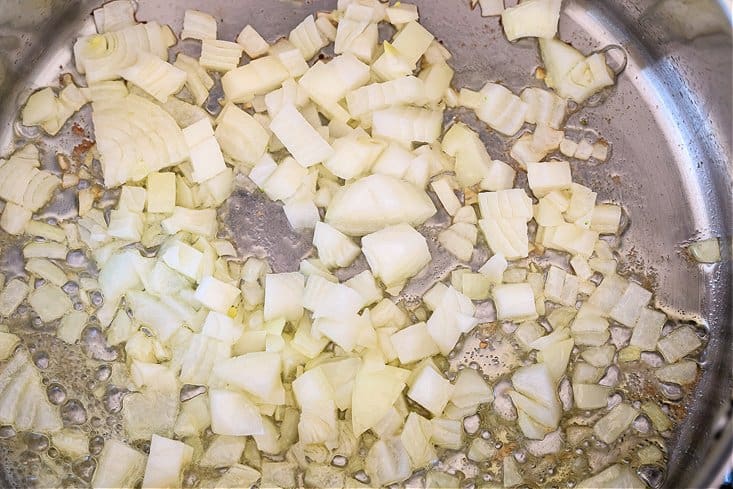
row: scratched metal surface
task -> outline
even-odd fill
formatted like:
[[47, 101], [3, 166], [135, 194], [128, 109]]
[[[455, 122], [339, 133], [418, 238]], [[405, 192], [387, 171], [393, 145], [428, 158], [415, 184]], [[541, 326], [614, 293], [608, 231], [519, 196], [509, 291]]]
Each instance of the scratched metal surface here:
[[[621, 244], [622, 262], [654, 283], [656, 304], [672, 313], [683, 313], [702, 322], [709, 330], [710, 341], [704, 356], [704, 373], [670, 458], [669, 487], [699, 487], [715, 485], [731, 454], [733, 434], [730, 423], [732, 343], [731, 300], [731, 232], [733, 225], [731, 170], [731, 23], [727, 2], [711, 0], [616, 0], [612, 1], [566, 0], [560, 28], [562, 36], [581, 49], [594, 50], [609, 44], [622, 45], [629, 55], [629, 64], [610, 96], [600, 105], [574, 113], [568, 124], [580, 133], [591, 128], [611, 142], [612, 160], [603, 166], [575, 165], [573, 175], [599, 191], [599, 198], [622, 203], [632, 218]], [[89, 13], [102, 2], [95, 0], [0, 0], [0, 155], [10, 151], [19, 133], [14, 124], [18, 108], [33, 88], [51, 84], [71, 66], [71, 39], [93, 28]], [[501, 81], [515, 90], [527, 85], [539, 60], [533, 42], [524, 41], [511, 45], [504, 39], [497, 20], [483, 19], [461, 0], [416, 0], [424, 23], [453, 53], [458, 85], [477, 88], [487, 81]], [[308, 12], [334, 8], [335, 1], [317, 0], [300, 3], [266, 0], [180, 0], [174, 1], [140, 0], [138, 19], [156, 19], [180, 30], [184, 9], [198, 7], [218, 17], [221, 38], [233, 39], [244, 24], [251, 23], [270, 41], [291, 28]], [[290, 232], [280, 208], [250, 191], [245, 183], [234, 195], [225, 213], [229, 230], [243, 253], [271, 256], [277, 270], [289, 269], [310, 252], [309, 237]], [[724, 260], [717, 264], [701, 266], [691, 263], [681, 250], [691, 239], [721, 237]], [[427, 276], [410, 284], [406, 294], [421, 294], [429, 280], [442, 275], [452, 264], [451, 258], [441, 255]], [[482, 134], [494, 157], [507, 159], [507, 142], [492, 135]], [[70, 151], [76, 141], [67, 131], [53, 145]], [[673, 8], [681, 3], [692, 7], [687, 14]], [[88, 112], [77, 116], [81, 123], [88, 122]], [[440, 214], [431, 224], [440, 224]]]

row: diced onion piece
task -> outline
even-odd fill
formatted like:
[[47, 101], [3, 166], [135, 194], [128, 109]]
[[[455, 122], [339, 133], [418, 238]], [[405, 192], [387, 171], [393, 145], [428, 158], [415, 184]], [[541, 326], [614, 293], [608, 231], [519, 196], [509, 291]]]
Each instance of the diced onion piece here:
[[510, 189], [493, 192], [481, 192], [478, 196], [480, 213], [483, 218], [503, 218], [508, 219], [521, 218], [528, 222], [532, 218], [533, 212], [531, 200], [523, 189]]
[[367, 135], [358, 135], [356, 131], [348, 136], [337, 139], [333, 142], [334, 153], [324, 162], [324, 166], [335, 175], [346, 180], [353, 179], [367, 173], [386, 146], [383, 142], [369, 138]]
[[605, 87], [613, 84], [614, 80], [605, 60], [605, 56], [601, 53], [594, 54], [586, 58], [581, 53], [571, 46], [557, 39], [541, 38], [539, 42], [541, 56], [547, 72], [545, 79], [547, 86], [555, 89], [561, 97], [572, 99], [580, 104], [593, 94]]
[[339, 103], [348, 93], [368, 83], [370, 74], [369, 66], [363, 63], [350, 53], [347, 53], [336, 57], [326, 64], [321, 61], [316, 62], [299, 80], [299, 84], [328, 117], [346, 123], [350, 118], [349, 114]]
[[20, 279], [15, 278], [7, 283], [0, 293], [0, 316], [9, 317], [25, 299], [30, 291], [30, 289], [28, 285]]
[[565, 137], [561, 142], [559, 148], [560, 152], [565, 156], [570, 157], [574, 157], [577, 150], [578, 144], [574, 141]]
[[198, 465], [202, 467], [209, 467], [214, 468], [231, 466], [237, 464], [241, 457], [244, 451], [246, 443], [246, 439], [242, 437], [237, 437], [216, 435], [199, 460]]
[[447, 154], [456, 158], [455, 172], [458, 183], [465, 187], [473, 185], [480, 182], [487, 177], [492, 164], [492, 160], [477, 133], [462, 123], [455, 123], [442, 138], [442, 150]]
[[196, 104], [200, 106], [205, 102], [209, 95], [209, 90], [215, 85], [213, 80], [197, 60], [182, 53], [178, 53], [174, 66], [186, 72], [186, 86], [193, 97]]
[[0, 361], [6, 361], [14, 352], [19, 343], [20, 343], [20, 339], [17, 335], [5, 332], [0, 332]]
[[140, 241], [144, 227], [143, 217], [142, 213], [132, 212], [124, 210], [113, 210], [110, 214], [110, 220], [108, 230], [109, 236], [123, 240], [136, 241]]
[[371, 483], [377, 486], [385, 486], [405, 480], [411, 475], [412, 471], [409, 454], [402, 442], [399, 438], [386, 438], [380, 439], [374, 443], [367, 454], [365, 461], [365, 471], [369, 475]]
[[[413, 70], [421, 56], [426, 52], [434, 38], [426, 29], [414, 21], [409, 23], [398, 32], [391, 44], [385, 42], [385, 52], [372, 64], [372, 69], [381, 79], [386, 80], [394, 79], [407, 74]], [[403, 68], [395, 70], [394, 60], [390, 58], [398, 58], [403, 64]]]
[[[537, 124], [546, 125], [555, 129], [559, 129], [565, 116], [567, 101], [552, 92], [538, 88], [530, 87], [523, 90], [520, 97], [528, 105], [525, 117], [526, 122], [533, 124]], [[567, 156], [573, 156], [574, 153]]]
[[412, 76], [406, 76], [380, 83], [375, 83], [361, 87], [347, 94], [346, 98], [349, 110], [352, 116], [359, 117], [374, 111], [384, 109], [391, 106], [417, 104], [425, 98], [425, 86], [422, 79]]
[[426, 364], [415, 376], [407, 393], [408, 397], [429, 411], [435, 416], [439, 416], [443, 411], [449, 400], [453, 391], [453, 385], [432, 367]]
[[431, 258], [425, 238], [411, 226], [407, 224], [398, 224], [362, 237], [362, 250], [375, 277], [380, 278], [387, 288], [396, 287], [401, 287], [407, 279], [415, 275], [429, 263]]
[[504, 86], [494, 83], [487, 83], [482, 89], [483, 101], [480, 107], [475, 111], [478, 118], [487, 124], [493, 129], [505, 135], [510, 136], [514, 134], [521, 128], [525, 121], [528, 105]]
[[587, 363], [579, 361], [574, 364], [572, 379], [572, 384], [589, 384], [597, 382], [600, 380], [604, 373], [604, 369], [594, 367]]
[[344, 284], [336, 284], [318, 275], [311, 275], [308, 279], [304, 294], [303, 304], [305, 308], [313, 312], [313, 318], [326, 317], [332, 317], [337, 318], [342, 316], [347, 317], [354, 315], [362, 308], [363, 300], [359, 293]]
[[278, 405], [285, 403], [285, 393], [281, 379], [282, 364], [279, 353], [265, 352], [255, 352], [228, 359], [214, 366], [213, 373], [217, 378], [222, 380], [227, 384], [243, 390], [253, 395], [262, 402]]
[[691, 327], [686, 326], [682, 326], [660, 339], [658, 343], [657, 348], [664, 358], [669, 363], [674, 363], [700, 347], [702, 343]]
[[425, 323], [421, 322], [403, 329], [393, 334], [390, 339], [401, 363], [406, 364], [412, 363], [437, 354], [439, 353], [439, 349], [429, 334]]
[[266, 56], [227, 72], [222, 78], [222, 87], [227, 100], [234, 103], [249, 102], [257, 95], [263, 95], [280, 86], [285, 79], [290, 78], [290, 74], [276, 56]]
[[243, 394], [221, 389], [211, 389], [209, 393], [211, 420], [211, 430], [215, 433], [221, 435], [243, 436], [264, 434], [264, 428], [261, 416], [256, 406]]
[[527, 163], [527, 170], [529, 186], [533, 193], [538, 197], [542, 197], [548, 194], [554, 190], [568, 190], [571, 186], [572, 180], [569, 163], [565, 161], [557, 161], [553, 162]]
[[594, 426], [594, 433], [597, 438], [607, 444], [613, 443], [631, 424], [640, 412], [627, 403], [621, 403], [616, 406], [606, 415], [596, 422]]
[[395, 140], [407, 144], [414, 142], [434, 143], [438, 138], [442, 128], [443, 114], [442, 110], [433, 110], [410, 107], [399, 107], [379, 110], [373, 113], [373, 135]]
[[328, 42], [320, 32], [316, 26], [313, 15], [308, 15], [301, 23], [292, 30], [289, 36], [289, 40], [298, 48], [306, 60], [311, 59], [322, 48], [326, 46]]
[[7, 202], [0, 217], [0, 228], [11, 235], [18, 235], [23, 233], [27, 226], [31, 221], [32, 215], [32, 211], [12, 202]]
[[254, 164], [265, 154], [270, 136], [263, 126], [254, 118], [233, 104], [229, 103], [222, 110], [217, 119], [217, 124], [215, 136], [224, 154], [235, 161], [247, 164]]
[[[573, 255], [579, 255], [587, 259], [592, 254], [595, 243], [598, 241], [598, 233], [584, 228], [575, 224], [569, 223], [565, 223], [555, 227], [547, 228], [546, 227], [542, 243], [545, 247], [565, 251]], [[591, 259], [589, 263], [593, 268], [593, 260]]]
[[503, 467], [503, 486], [507, 488], [516, 486], [521, 484], [525, 481], [521, 474], [520, 469], [516, 461], [512, 455], [508, 455], [503, 458], [502, 469]]
[[320, 222], [315, 225], [315, 231], [313, 239], [313, 243], [318, 251], [319, 257], [328, 268], [345, 267], [351, 264], [360, 253], [360, 249], [345, 235], [328, 224]]
[[639, 348], [643, 351], [655, 351], [661, 331], [666, 321], [666, 315], [661, 312], [647, 308], [643, 308], [640, 312], [639, 316], [636, 321], [632, 335], [630, 340], [630, 344]]
[[421, 224], [436, 212], [434, 205], [425, 192], [411, 184], [386, 175], [371, 175], [344, 187], [335, 195], [326, 213], [326, 221], [340, 231], [350, 235], [364, 235], [391, 225], [406, 223], [416, 226]]
[[58, 286], [47, 283], [36, 289], [29, 295], [28, 299], [29, 303], [42, 321], [47, 322], [53, 321], [62, 317], [69, 311], [72, 310], [73, 305], [70, 299], [62, 289]]
[[116, 0], [107, 3], [101, 7], [94, 10], [93, 13], [94, 20], [98, 33], [102, 33], [116, 31], [135, 24], [135, 5], [129, 0]]
[[628, 327], [633, 327], [636, 323], [642, 310], [647, 306], [651, 299], [652, 293], [643, 288], [634, 282], [630, 282], [628, 286], [610, 312], [610, 317], [616, 321]]
[[636, 474], [629, 465], [621, 464], [616, 464], [609, 467], [597, 474], [578, 483], [578, 489], [593, 489], [602, 487], [615, 488], [621, 488], [636, 489], [643, 488], [645, 484]]
[[616, 350], [613, 345], [605, 345], [601, 346], [591, 347], [581, 351], [581, 357], [590, 364], [596, 367], [607, 367], [612, 363]]
[[683, 385], [694, 383], [697, 377], [697, 363], [689, 360], [683, 360], [683, 361], [662, 367], [655, 370], [655, 375], [660, 381], [673, 383]]
[[223, 40], [209, 39], [205, 39], [202, 43], [201, 54], [199, 61], [200, 65], [205, 68], [213, 71], [222, 72], [228, 72], [238, 67], [243, 51], [243, 47], [239, 44]]
[[184, 14], [183, 29], [181, 33], [181, 39], [215, 40], [217, 37], [217, 23], [214, 17], [207, 13], [196, 10], [188, 10]]
[[413, 468], [423, 467], [437, 460], [437, 454], [430, 440], [432, 432], [432, 426], [429, 420], [413, 412], [408, 415], [408, 416], [401, 434], [400, 438], [409, 456]]
[[194, 297], [202, 304], [210, 309], [226, 314], [239, 298], [241, 293], [239, 289], [212, 276], [206, 276], [201, 281], [196, 290]]
[[11, 425], [16, 431], [32, 431], [44, 433], [51, 433], [59, 431], [63, 426], [59, 411], [48, 401], [40, 374], [36, 369], [25, 349], [16, 349], [15, 353], [0, 371], [0, 422], [7, 425]]
[[622, 211], [620, 206], [609, 204], [597, 204], [592, 213], [591, 224], [590, 226], [592, 230], [599, 232], [601, 234], [618, 234], [620, 226]]
[[688, 249], [693, 258], [700, 263], [712, 263], [719, 262], [721, 259], [720, 246], [717, 238], [712, 238], [695, 242], [689, 245]]
[[615, 274], [604, 276], [604, 279], [591, 296], [589, 297], [588, 304], [598, 309], [600, 313], [607, 316], [618, 301], [628, 286], [628, 281], [622, 277]]
[[308, 167], [321, 162], [325, 160], [333, 154], [333, 149], [307, 121], [299, 111], [292, 105], [286, 105], [271, 122], [270, 128], [302, 167]]
[[176, 206], [173, 212], [172, 216], [162, 221], [163, 230], [168, 234], [174, 234], [180, 231], [184, 231], [203, 236], [212, 237], [216, 234], [216, 230], [218, 226], [216, 219], [216, 209], [189, 209], [182, 207]]
[[438, 236], [438, 241], [440, 245], [457, 258], [462, 261], [470, 261], [474, 247], [473, 243], [469, 240], [465, 238], [455, 231], [451, 229], [447, 229], [440, 232]]
[[352, 397], [352, 423], [354, 435], [359, 436], [368, 429], [376, 425], [392, 407], [404, 388], [410, 371], [388, 366], [380, 367], [376, 366], [370, 367], [363, 364], [355, 378]]
[[493, 284], [500, 284], [503, 279], [503, 275], [507, 267], [507, 261], [503, 255], [496, 253], [485, 263], [479, 268], [478, 272], [486, 275]]
[[298, 163], [294, 158], [286, 157], [274, 170], [267, 178], [262, 185], [263, 190], [271, 200], [286, 200], [294, 196], [302, 184], [308, 173], [308, 170]]
[[[173, 118], [156, 104], [135, 95], [122, 98], [100, 100], [93, 103], [93, 121], [95, 129], [96, 146], [100, 154], [105, 186], [113, 187], [129, 181], [141, 180], [150, 173], [182, 162], [189, 154], [182, 132]], [[126, 118], [119, 117], [120, 113], [129, 114]]]
[[556, 35], [561, 5], [561, 0], [525, 0], [522, 4], [515, 7], [505, 9], [501, 14], [502, 25], [506, 36], [510, 42], [523, 37], [530, 37], [551, 38]]
[[431, 104], [437, 104], [442, 100], [444, 95], [449, 88], [454, 75], [453, 69], [446, 62], [440, 62], [431, 65], [421, 71], [418, 78], [424, 82], [425, 94], [427, 101]]
[[219, 143], [216, 139], [209, 119], [201, 119], [201, 120], [189, 126], [183, 130], [183, 135], [190, 152], [190, 157], [193, 168], [193, 180], [198, 183], [206, 181], [224, 171], [226, 167]]
[[403, 3], [401, 2], [393, 6], [386, 8], [386, 12], [387, 20], [394, 25], [406, 24], [406, 23], [419, 20], [418, 10], [416, 5]]
[[187, 77], [186, 72], [162, 60], [158, 57], [147, 52], [138, 53], [136, 62], [130, 66], [120, 71], [120, 75], [125, 79], [133, 83], [141, 88], [161, 103], [165, 103], [170, 95], [174, 94], [181, 90], [186, 81]]
[[264, 314], [265, 320], [270, 320], [280, 318], [293, 322], [298, 320], [302, 316], [303, 310], [303, 296], [305, 283], [303, 275], [297, 272], [292, 273], [268, 274], [265, 278], [265, 291]]
[[458, 420], [439, 418], [432, 418], [431, 422], [433, 430], [432, 442], [436, 445], [447, 449], [458, 450], [463, 446], [463, 433], [464, 431], [462, 422]]
[[643, 402], [641, 409], [649, 418], [652, 422], [654, 427], [659, 431], [662, 432], [668, 431], [671, 427], [672, 423], [669, 418], [661, 408], [659, 405], [652, 401]]
[[157, 213], [173, 213], [175, 207], [176, 195], [176, 183], [175, 174], [171, 172], [161, 173], [155, 172], [148, 175], [146, 187], [147, 188], [146, 197], [146, 208], [148, 212]]
[[583, 161], [587, 160], [591, 157], [592, 153], [593, 147], [588, 139], [583, 138], [578, 144], [573, 156], [577, 159], [583, 160]]
[[479, 220], [479, 225], [490, 248], [496, 254], [502, 254], [507, 260], [513, 260], [528, 256], [529, 250], [529, 245], [527, 231], [527, 221], [523, 218], [513, 218], [509, 219], [493, 217]]
[[[481, 16], [484, 17], [497, 16], [501, 14], [505, 8], [504, 4], [504, 0], [477, 0], [481, 10]], [[471, 5], [473, 5], [477, 2], [473, 1]]]
[[[144, 454], [115, 439], [111, 439], [106, 441], [97, 461], [97, 466], [90, 486], [95, 488], [118, 487], [130, 487], [136, 485], [144, 475], [146, 462], [146, 458]], [[53, 444], [57, 447], [55, 439]]]
[[580, 409], [596, 409], [606, 407], [608, 401], [608, 397], [611, 392], [611, 388], [606, 386], [591, 384], [583, 384], [573, 383], [573, 397], [576, 407]]
[[55, 241], [59, 243], [62, 243], [66, 241], [66, 232], [59, 226], [54, 226], [41, 221], [31, 221], [26, 225], [25, 230], [26, 234], [49, 240], [50, 241]]
[[269, 49], [269, 45], [251, 25], [247, 25], [239, 34], [236, 41], [243, 47], [244, 51], [250, 58], [255, 59], [267, 53]]
[[47, 259], [41, 258], [31, 258], [26, 263], [26, 270], [55, 285], [60, 287], [64, 285], [68, 280], [66, 273], [54, 263]]
[[454, 192], [447, 178], [444, 177], [431, 183], [431, 187], [438, 197], [445, 210], [449, 215], [454, 216], [461, 207], [461, 204]]
[[516, 284], [504, 284], [496, 285], [492, 290], [492, 295], [497, 311], [497, 316], [499, 320], [508, 320], [531, 319], [536, 318], [537, 314], [533, 290], [528, 283], [520, 283]]
[[460, 371], [455, 382], [453, 391], [450, 400], [454, 405], [460, 408], [466, 408], [490, 402], [494, 399], [493, 393], [491, 389], [479, 372], [471, 368], [467, 368]]

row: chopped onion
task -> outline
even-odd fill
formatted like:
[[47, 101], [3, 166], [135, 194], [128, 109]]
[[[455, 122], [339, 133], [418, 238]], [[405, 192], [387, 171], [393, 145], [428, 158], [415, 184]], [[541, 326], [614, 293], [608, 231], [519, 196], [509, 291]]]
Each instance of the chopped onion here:
[[710, 238], [710, 239], [698, 241], [693, 243], [688, 246], [688, 249], [695, 260], [701, 263], [713, 263], [721, 260], [720, 246], [717, 238]]
[[91, 484], [94, 488], [117, 487], [125, 487], [137, 485], [144, 474], [145, 470], [146, 458], [144, 454], [117, 440], [111, 439], [106, 441], [102, 450], [98, 458], [97, 466]]
[[556, 35], [560, 11], [561, 0], [525, 0], [522, 4], [506, 9], [501, 12], [502, 25], [506, 36], [509, 41], [513, 41], [519, 38], [526, 37], [553, 38]]
[[645, 484], [628, 465], [616, 464], [607, 468], [596, 475], [579, 482], [578, 489], [612, 488], [639, 489], [645, 487]]
[[246, 25], [238, 36], [236, 41], [243, 47], [244, 51], [250, 58], [255, 59], [267, 53], [269, 49], [269, 45], [251, 25]]
[[340, 231], [350, 235], [365, 235], [391, 225], [406, 223], [415, 226], [421, 224], [437, 211], [426, 193], [411, 184], [386, 175], [375, 174], [361, 179], [342, 188], [334, 197], [326, 213], [326, 221]]
[[403, 329], [391, 335], [390, 340], [402, 364], [408, 364], [430, 357], [439, 353], [439, 348], [434, 342], [428, 331], [425, 323], [421, 322]]
[[375, 277], [380, 278], [387, 288], [397, 287], [401, 288], [405, 281], [415, 275], [430, 262], [431, 256], [425, 238], [413, 228], [406, 224], [391, 226], [362, 237], [362, 250]]
[[243, 51], [243, 47], [236, 43], [220, 40], [212, 39], [204, 39], [202, 43], [201, 54], [199, 62], [202, 67], [209, 70], [225, 73], [234, 69], [238, 66]]
[[683, 326], [673, 331], [659, 340], [657, 348], [664, 358], [669, 363], [674, 363], [700, 347], [702, 343], [691, 327]]
[[596, 422], [594, 426], [594, 433], [596, 437], [605, 443], [609, 444], [616, 440], [631, 424], [640, 412], [627, 403], [620, 403], [613, 408], [609, 413]]

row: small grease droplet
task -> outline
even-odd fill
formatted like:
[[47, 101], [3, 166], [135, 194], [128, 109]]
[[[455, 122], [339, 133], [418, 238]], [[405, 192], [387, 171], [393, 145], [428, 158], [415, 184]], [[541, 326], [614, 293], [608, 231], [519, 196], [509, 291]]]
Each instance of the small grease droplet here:
[[71, 399], [64, 404], [61, 409], [61, 415], [65, 425], [80, 425], [86, 422], [87, 418], [87, 413], [81, 401], [75, 399]]
[[63, 403], [66, 399], [66, 392], [62, 385], [55, 383], [51, 383], [47, 388], [47, 396], [49, 400], [52, 404], [59, 405]]
[[90, 482], [96, 468], [96, 461], [92, 457], [88, 456], [83, 458], [83, 459], [72, 464], [72, 470], [75, 475], [86, 482]]
[[69, 266], [76, 268], [84, 268], [87, 264], [87, 260], [85, 255], [83, 251], [78, 249], [76, 250], [72, 250], [67, 254], [66, 261]]
[[102, 436], [95, 436], [90, 439], [89, 444], [89, 453], [94, 456], [99, 455], [103, 449], [105, 441]]
[[28, 449], [32, 451], [38, 452], [42, 452], [48, 449], [50, 444], [48, 438], [44, 435], [36, 433], [28, 433], [25, 438], [25, 442]]
[[62, 290], [66, 293], [72, 295], [70, 294], [74, 294], [78, 293], [79, 289], [79, 285], [75, 282], [73, 281], [69, 281], [62, 286]]
[[98, 381], [103, 382], [107, 381], [111, 377], [112, 371], [112, 370], [111, 366], [107, 365], [102, 365], [97, 369], [96, 373], [96, 377]]
[[3, 425], [5, 426], [0, 426], [0, 439], [12, 438], [16, 435], [16, 431], [13, 427], [8, 425]]
[[344, 467], [348, 464], [348, 460], [345, 456], [338, 455], [333, 458], [331, 464], [337, 467]]

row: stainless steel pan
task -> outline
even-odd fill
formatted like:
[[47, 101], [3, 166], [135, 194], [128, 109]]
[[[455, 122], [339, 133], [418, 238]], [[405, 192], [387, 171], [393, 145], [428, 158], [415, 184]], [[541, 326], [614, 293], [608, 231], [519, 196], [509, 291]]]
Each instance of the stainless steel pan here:
[[[581, 49], [592, 50], [616, 43], [628, 52], [628, 64], [611, 96], [592, 110], [581, 110], [571, 117], [569, 125], [581, 130], [592, 127], [612, 144], [612, 160], [602, 166], [578, 166], [574, 173], [598, 190], [601, 198], [622, 202], [633, 222], [623, 237], [621, 252], [623, 265], [646, 276], [655, 285], [657, 303], [670, 313], [681, 312], [702, 323], [709, 333], [701, 381], [685, 406], [687, 416], [672, 444], [665, 484], [670, 487], [705, 487], [718, 485], [733, 450], [731, 415], [733, 340], [731, 237], [733, 226], [733, 191], [731, 101], [732, 59], [730, 2], [719, 0], [566, 0], [560, 26], [561, 35]], [[0, 13], [0, 154], [8, 153], [19, 134], [14, 122], [19, 106], [33, 87], [48, 85], [72, 65], [70, 46], [74, 37], [91, 28], [90, 12], [102, 2], [95, 0], [1, 0]], [[539, 61], [533, 42], [523, 41], [511, 46], [502, 35], [497, 20], [482, 18], [462, 0], [417, 0], [423, 22], [453, 52], [458, 84], [476, 88], [488, 80], [500, 80], [515, 90], [524, 86]], [[306, 0], [306, 4], [272, 0], [175, 0], [140, 0], [138, 18], [166, 22], [179, 32], [185, 8], [198, 7], [218, 17], [220, 34], [233, 39], [244, 24], [251, 23], [271, 40], [291, 28], [308, 12], [333, 8], [336, 1]], [[284, 267], [309, 245], [287, 231], [278, 210], [241, 191], [232, 205], [258, 205], [271, 219], [266, 227], [250, 218], [229, 220], [233, 232], [240, 235], [239, 244], [246, 251], [257, 245], [271, 253], [279, 267]], [[79, 350], [52, 354], [48, 377], [69, 381], [68, 396], [93, 386], [93, 370], [83, 364], [85, 356]], [[688, 259], [682, 249], [691, 239], [721, 237], [723, 262], [699, 266]], [[7, 440], [0, 451], [0, 487], [19, 483], [17, 476], [37, 460], [19, 458]], [[507, 158], [504, 143], [489, 136], [485, 139], [496, 157]], [[4, 246], [0, 265], [6, 270], [12, 265], [11, 248]], [[91, 405], [87, 423], [97, 423], [96, 432], [103, 433], [104, 418], [95, 421]], [[60, 144], [70, 151], [79, 138], [62, 137]], [[43, 345], [43, 335], [37, 335], [37, 344]], [[283, 236], [292, 242], [283, 248]]]

